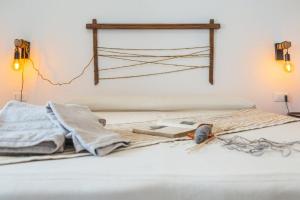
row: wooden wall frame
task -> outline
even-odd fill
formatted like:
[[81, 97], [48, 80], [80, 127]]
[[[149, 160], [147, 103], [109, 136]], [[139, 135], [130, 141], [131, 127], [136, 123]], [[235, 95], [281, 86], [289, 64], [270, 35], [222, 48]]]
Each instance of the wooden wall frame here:
[[86, 24], [86, 28], [92, 30], [93, 32], [93, 45], [94, 67], [94, 83], [96, 86], [99, 82], [99, 69], [98, 60], [99, 62], [98, 53], [98, 29], [135, 29], [133, 30], [142, 29], [158, 29], [156, 30], [163, 29], [204, 29], [209, 30], [209, 45], [210, 49], [209, 62], [209, 83], [212, 84], [214, 83], [214, 40], [215, 42], [214, 35], [215, 29], [220, 29], [221, 25], [219, 24], [214, 23], [214, 19], [210, 19], [209, 23], [199, 24], [143, 24], [115, 24], [101, 23], [97, 23], [97, 19], [93, 19], [91, 24]]

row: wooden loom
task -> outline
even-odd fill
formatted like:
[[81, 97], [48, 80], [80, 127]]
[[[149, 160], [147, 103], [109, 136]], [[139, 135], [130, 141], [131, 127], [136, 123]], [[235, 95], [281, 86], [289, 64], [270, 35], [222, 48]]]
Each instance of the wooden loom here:
[[98, 29], [135, 29], [133, 30], [142, 29], [153, 29], [157, 30], [166, 29], [202, 29], [209, 30], [209, 80], [210, 84], [214, 84], [214, 35], [215, 29], [220, 29], [220, 24], [218, 24], [214, 23], [214, 19], [210, 19], [209, 23], [205, 24], [112, 24], [102, 23], [98, 24], [96, 19], [93, 19], [91, 24], [86, 24], [86, 28], [88, 29], [92, 29], [93, 31], [93, 45], [94, 67], [94, 83], [96, 86], [99, 82], [98, 48]]

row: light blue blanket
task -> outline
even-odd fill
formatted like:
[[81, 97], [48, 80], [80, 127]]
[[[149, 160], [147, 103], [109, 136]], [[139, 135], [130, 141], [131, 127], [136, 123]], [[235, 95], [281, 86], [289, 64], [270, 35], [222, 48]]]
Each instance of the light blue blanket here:
[[51, 102], [48, 103], [46, 107], [33, 105], [16, 101], [9, 101], [0, 113], [0, 154], [26, 155], [27, 154], [52, 154], [58, 152], [62, 152], [64, 148], [65, 139], [68, 138], [72, 139], [76, 152], [87, 151], [94, 155], [102, 156], [107, 154], [118, 148], [127, 146], [129, 142], [121, 138], [118, 134], [106, 129], [99, 123], [97, 118], [93, 114], [88, 107], [76, 105], [63, 105]]

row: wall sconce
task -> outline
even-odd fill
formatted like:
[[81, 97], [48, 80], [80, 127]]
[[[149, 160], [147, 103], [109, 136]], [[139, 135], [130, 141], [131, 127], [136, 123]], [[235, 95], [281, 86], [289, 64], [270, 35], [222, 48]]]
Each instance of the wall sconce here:
[[30, 42], [26, 41], [22, 39], [15, 39], [14, 44], [15, 45], [14, 56], [13, 69], [16, 71], [22, 70], [26, 59], [29, 59], [30, 53]]
[[30, 53], [30, 42], [26, 41], [22, 39], [15, 39], [14, 43], [15, 47], [14, 52], [14, 59], [12, 67], [14, 71], [22, 71], [22, 78], [20, 94], [20, 100], [21, 102], [23, 101], [23, 97], [24, 79], [24, 66], [27, 59], [29, 59]]
[[294, 67], [290, 61], [291, 61], [291, 57], [290, 56], [289, 51], [288, 51], [291, 46], [291, 42], [289, 41], [285, 41], [280, 43], [275, 43], [275, 59], [278, 60], [284, 60], [285, 62], [283, 67], [286, 72], [292, 72], [294, 69]]

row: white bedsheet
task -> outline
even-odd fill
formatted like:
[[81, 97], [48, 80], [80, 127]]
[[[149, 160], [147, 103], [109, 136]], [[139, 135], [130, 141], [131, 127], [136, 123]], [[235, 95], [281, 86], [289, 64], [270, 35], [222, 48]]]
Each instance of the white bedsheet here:
[[[0, 166], [0, 199], [7, 200], [16, 199], [63, 200], [68, 199], [77, 200], [81, 199], [92, 200], [100, 199], [109, 200], [164, 200], [168, 199], [179, 200], [193, 200], [200, 199], [213, 200], [217, 199], [240, 200], [251, 200], [255, 199], [266, 200], [282, 199], [287, 200], [300, 198], [300, 153], [295, 153], [286, 158], [275, 152], [269, 152], [261, 157], [255, 157], [244, 153], [227, 150], [217, 143], [210, 144], [204, 148], [187, 154], [186, 149], [191, 146], [190, 141], [177, 144], [161, 144], [138, 149], [120, 152], [102, 158], [94, 157], [85, 157], [72, 159], [36, 162], [4, 166]], [[243, 136], [250, 138], [263, 137], [277, 141], [300, 140], [300, 122], [244, 132]], [[126, 122], [151, 120], [155, 118], [175, 116], [192, 115], [185, 113], [153, 113], [149, 115], [140, 112], [133, 115], [123, 114], [126, 118]], [[106, 117], [109, 123], [119, 123], [123, 120], [114, 117], [122, 115], [115, 113], [98, 113], [98, 115]]]

